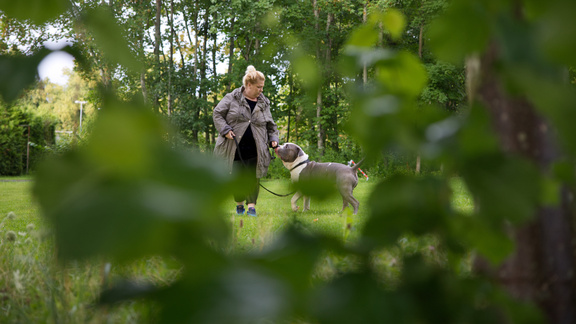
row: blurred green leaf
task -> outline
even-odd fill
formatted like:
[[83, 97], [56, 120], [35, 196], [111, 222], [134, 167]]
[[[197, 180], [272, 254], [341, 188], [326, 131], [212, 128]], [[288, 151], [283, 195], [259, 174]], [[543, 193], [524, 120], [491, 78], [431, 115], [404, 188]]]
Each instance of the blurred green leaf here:
[[356, 29], [351, 33], [350, 37], [346, 43], [351, 46], [370, 47], [375, 45], [378, 40], [378, 33], [373, 26], [369, 25], [365, 25]]
[[510, 294], [502, 289], [494, 291], [492, 298], [497, 305], [501, 305], [501, 308], [505, 316], [511, 319], [511, 322], [515, 323], [538, 324], [548, 323], [548, 321], [543, 313], [535, 304], [535, 302], [518, 301], [518, 300], [510, 296]]
[[390, 245], [396, 243], [401, 236], [407, 233], [418, 235], [434, 232], [445, 224], [446, 218], [450, 213], [450, 190], [443, 180], [429, 177], [421, 178], [413, 178], [405, 176], [394, 176], [378, 184], [373, 191], [369, 201], [371, 214], [363, 230], [363, 237], [369, 241], [381, 245]]
[[230, 263], [225, 267], [214, 271], [201, 278], [196, 277], [183, 273], [183, 278], [157, 293], [154, 299], [161, 309], [158, 316], [158, 323], [213, 323], [252, 323], [265, 320], [279, 320], [290, 311], [290, 291], [287, 283], [266, 270], [252, 264], [239, 261], [235, 263]]
[[[534, 37], [535, 29], [533, 25], [524, 21], [520, 21], [511, 17], [504, 16], [499, 18], [496, 23], [498, 34], [497, 36], [500, 55], [501, 59], [506, 62], [504, 71], [508, 70], [513, 71], [520, 68], [527, 69], [541, 73], [547, 73], [547, 69], [551, 69], [551, 65], [543, 59], [542, 51], [538, 46], [536, 37]], [[508, 86], [508, 91], [512, 93], [518, 90]]]
[[431, 130], [431, 126], [441, 127], [440, 123], [446, 118], [446, 112], [430, 106], [418, 106], [412, 101], [399, 96], [391, 95], [384, 95], [378, 96], [372, 93], [358, 93], [359, 100], [354, 103], [353, 112], [345, 126], [348, 133], [358, 139], [369, 158], [379, 155], [382, 150], [395, 149], [402, 149], [409, 153], [419, 151], [423, 154], [436, 155], [442, 150], [438, 141], [444, 138], [436, 137], [441, 135], [439, 130]]
[[16, 0], [18, 1], [10, 0], [0, 0], [0, 11], [4, 12], [7, 15], [14, 18], [24, 20], [30, 19], [34, 24], [42, 24], [46, 22], [57, 18], [70, 8], [70, 1], [66, 0]]
[[572, 1], [555, 1], [541, 17], [538, 25], [540, 29], [538, 37], [541, 42], [541, 48], [547, 53], [550, 58], [563, 65], [572, 66], [576, 66], [576, 58], [574, 54], [576, 51], [576, 21], [574, 18], [574, 12], [576, 12], [576, 2]]
[[554, 177], [563, 183], [568, 184], [572, 186], [576, 186], [576, 176], [574, 173], [574, 164], [569, 161], [564, 161], [560, 160], [555, 163], [552, 167]]
[[449, 223], [451, 228], [452, 234], [472, 250], [478, 253], [495, 265], [497, 265], [504, 261], [514, 250], [515, 246], [513, 242], [508, 236], [501, 224], [494, 225], [475, 215], [473, 216], [461, 216], [450, 218]]
[[302, 53], [298, 53], [293, 57], [292, 62], [295, 72], [303, 82], [305, 87], [307, 88], [311, 96], [314, 96], [321, 83], [321, 77], [319, 69], [317, 64], [312, 57], [306, 55]]
[[126, 280], [119, 282], [115, 283], [112, 287], [104, 290], [100, 295], [97, 303], [103, 305], [108, 303], [109, 305], [127, 301], [128, 300], [134, 300], [146, 297], [148, 297], [158, 289], [157, 287], [152, 284], [128, 280]]
[[387, 90], [394, 94], [399, 94], [411, 97], [416, 97], [420, 94], [427, 82], [427, 72], [419, 59], [411, 53], [405, 52], [400, 52], [391, 60], [381, 61], [376, 64], [377, 72], [376, 80], [380, 81]]
[[281, 16], [283, 8], [279, 6], [274, 6], [271, 10], [267, 12], [263, 20], [264, 25], [268, 28], [280, 28], [280, 22], [279, 17]]
[[88, 143], [55, 159], [49, 159], [38, 171], [34, 191], [46, 215], [55, 226], [59, 257], [63, 259], [79, 259], [100, 255], [126, 260], [159, 253], [181, 254], [179, 240], [184, 237], [200, 246], [206, 246], [207, 239], [217, 242], [226, 238], [227, 228], [217, 209], [229, 181], [218, 163], [205, 156], [173, 151], [163, 139], [168, 130], [149, 109], [132, 104], [113, 101], [104, 106]]
[[[157, 292], [154, 297], [161, 309], [159, 322], [168, 323], [192, 322], [197, 323], [252, 323], [262, 321], [282, 321], [294, 314], [301, 314], [307, 312], [311, 302], [307, 297], [313, 287], [311, 279], [317, 265], [318, 257], [328, 249], [341, 252], [343, 247], [336, 239], [306, 235], [295, 225], [291, 225], [270, 245], [260, 252], [241, 257], [217, 255], [192, 260], [182, 273], [179, 280], [171, 286]], [[220, 258], [221, 263], [205, 265], [205, 262]], [[208, 267], [209, 271], [200, 271]]]
[[320, 323], [487, 323], [494, 323], [501, 320], [501, 311], [489, 306], [495, 294], [491, 285], [484, 284], [482, 280], [472, 279], [457, 279], [449, 273], [424, 262], [420, 255], [403, 259], [403, 269], [399, 287], [395, 289], [387, 289], [387, 283], [378, 282], [373, 273], [362, 272], [346, 274], [318, 288], [316, 293], [312, 298], [311, 313], [316, 315]]
[[[398, 107], [401, 102], [397, 97], [393, 96], [373, 97], [366, 94], [365, 98], [359, 97], [361, 99], [354, 103], [353, 111], [346, 125], [347, 130], [351, 135], [356, 137], [364, 149], [368, 157], [372, 158], [379, 155], [380, 149], [392, 144], [395, 134], [396, 129], [401, 127], [395, 121], [393, 116], [383, 115], [388, 111], [390, 115], [394, 113], [399, 109]], [[377, 117], [373, 114], [381, 114]]]
[[440, 59], [456, 64], [461, 64], [466, 56], [469, 54], [482, 52], [487, 46], [492, 30], [491, 25], [491, 17], [484, 7], [481, 1], [475, 0], [470, 1], [466, 0], [455, 0], [450, 5], [446, 12], [430, 26], [429, 36], [432, 49]]
[[336, 184], [334, 180], [323, 178], [301, 178], [294, 184], [295, 190], [299, 191], [305, 196], [313, 197], [322, 200], [324, 200], [330, 197], [337, 192], [336, 189]]
[[393, 39], [399, 39], [404, 31], [406, 24], [406, 20], [403, 14], [399, 10], [393, 9], [389, 9], [384, 12], [375, 12], [370, 15], [367, 23], [358, 27], [353, 30], [347, 43], [350, 46], [370, 47], [375, 46], [379, 38], [379, 30], [382, 26], [389, 32]]
[[400, 297], [407, 299], [412, 306], [412, 316], [416, 319], [411, 322], [446, 323], [495, 323], [502, 320], [501, 311], [491, 306], [494, 295], [493, 286], [475, 278], [458, 278], [442, 269], [431, 264], [427, 264], [420, 254], [404, 258], [401, 285], [398, 289]]
[[[507, 75], [514, 78], [514, 82], [522, 88], [527, 97], [534, 105], [536, 109], [551, 121], [558, 136], [559, 141], [563, 148], [572, 154], [576, 154], [576, 129], [573, 125], [573, 121], [576, 120], [576, 89], [571, 85], [564, 82], [560, 79], [558, 74], [554, 77], [549, 74], [544, 76], [531, 71], [515, 69], [508, 72]], [[552, 131], [548, 125], [542, 124], [540, 127], [542, 133], [547, 134]]]
[[341, 65], [339, 65], [340, 70], [345, 74], [351, 77], [357, 75], [358, 71], [366, 66], [367, 67], [373, 66], [376, 62], [390, 60], [396, 56], [396, 52], [388, 49], [376, 48], [368, 48], [360, 46], [347, 45], [344, 51], [345, 55], [341, 59]]
[[499, 151], [499, 144], [495, 134], [490, 127], [486, 126], [491, 124], [486, 110], [485, 108], [475, 105], [467, 112], [468, 116], [464, 120], [464, 124], [460, 131], [457, 135], [458, 147], [456, 152], [452, 153], [466, 159], [487, 155], [491, 155]]
[[405, 311], [413, 306], [407, 300], [388, 291], [368, 273], [347, 273], [324, 285], [317, 288], [309, 302], [310, 313], [314, 315], [320, 323], [408, 323], [415, 322], [413, 315]]
[[144, 108], [118, 102], [113, 102], [105, 108], [99, 116], [95, 130], [90, 139], [90, 144], [86, 149], [87, 158], [110, 172], [116, 172], [118, 176], [131, 177], [137, 178], [147, 174], [155, 161], [153, 155], [157, 153], [155, 149], [162, 148], [164, 135], [169, 131], [159, 118], [156, 118], [149, 113], [143, 112]]
[[466, 165], [462, 167], [461, 174], [472, 194], [476, 199], [480, 213], [489, 223], [498, 224], [504, 221], [509, 221], [515, 224], [520, 224], [534, 217], [541, 192], [541, 182], [540, 175], [536, 167], [525, 159], [507, 157], [497, 154], [487, 155], [466, 161]]
[[399, 10], [393, 9], [389, 9], [383, 14], [382, 21], [384, 26], [390, 33], [393, 39], [397, 40], [401, 38], [403, 32], [406, 26], [406, 20], [403, 14]]
[[[253, 257], [255, 264], [259, 265], [290, 283], [290, 287], [299, 293], [303, 293], [311, 288], [310, 281], [318, 259], [326, 246], [331, 240], [326, 237], [319, 237], [307, 235], [300, 230], [291, 225], [283, 234], [268, 247], [258, 254]], [[334, 242], [332, 242], [334, 247], [338, 245]]]
[[556, 179], [544, 176], [542, 180], [542, 191], [540, 201], [543, 206], [546, 207], [558, 206], [560, 204], [562, 183]]
[[555, 3], [555, 1], [528, 0], [524, 0], [524, 12], [529, 20], [533, 21], [541, 16], [547, 12], [549, 7]]
[[5, 76], [0, 79], [0, 96], [7, 102], [11, 102], [17, 98], [23, 90], [32, 85], [36, 80], [38, 73], [38, 66], [43, 59], [51, 52], [47, 49], [43, 49], [30, 56], [22, 55], [0, 55], [0, 75]]
[[140, 71], [140, 63], [135, 59], [135, 55], [131, 52], [125, 39], [123, 30], [118, 24], [112, 12], [105, 7], [101, 6], [86, 11], [82, 16], [81, 20], [92, 33], [95, 42], [102, 50], [108, 58], [115, 62], [132, 71]]

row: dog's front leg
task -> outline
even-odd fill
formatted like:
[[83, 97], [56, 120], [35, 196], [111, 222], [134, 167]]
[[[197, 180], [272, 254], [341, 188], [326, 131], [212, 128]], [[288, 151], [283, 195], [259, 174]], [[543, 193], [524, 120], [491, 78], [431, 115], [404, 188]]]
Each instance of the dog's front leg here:
[[297, 201], [302, 197], [302, 193], [298, 192], [296, 192], [292, 198], [291, 201], [291, 206], [293, 211], [297, 211], [299, 207], [298, 208]]

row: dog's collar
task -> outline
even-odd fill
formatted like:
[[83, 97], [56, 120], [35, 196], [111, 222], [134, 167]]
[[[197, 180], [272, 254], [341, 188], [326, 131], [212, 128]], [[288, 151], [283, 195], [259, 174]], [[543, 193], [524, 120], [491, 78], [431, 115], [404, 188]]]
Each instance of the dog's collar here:
[[301, 162], [289, 170], [289, 172], [290, 172], [299, 167], [310, 162], [310, 160], [308, 159], [306, 160]]

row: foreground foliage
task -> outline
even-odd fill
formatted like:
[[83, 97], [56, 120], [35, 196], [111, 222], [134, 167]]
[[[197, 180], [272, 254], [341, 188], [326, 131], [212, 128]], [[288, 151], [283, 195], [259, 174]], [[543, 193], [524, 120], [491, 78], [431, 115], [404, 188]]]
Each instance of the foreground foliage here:
[[[0, 189], [3, 194], [0, 198], [0, 232], [2, 256], [0, 260], [0, 282], [2, 301], [0, 305], [3, 311], [0, 320], [4, 323], [38, 323], [51, 321], [65, 323], [99, 323], [106, 322], [139, 323], [154, 319], [157, 308], [154, 304], [140, 301], [116, 304], [106, 307], [94, 307], [102, 290], [118, 284], [125, 292], [149, 288], [152, 284], [164, 286], [179, 278], [181, 266], [170, 257], [146, 257], [129, 262], [119, 263], [107, 259], [93, 258], [89, 260], [60, 263], [56, 263], [52, 226], [44, 221], [31, 194], [32, 182], [30, 178], [2, 178], [0, 182]], [[324, 201], [315, 200], [311, 211], [307, 213], [294, 213], [289, 210], [289, 199], [263, 194], [258, 204], [259, 218], [236, 216], [231, 198], [222, 207], [222, 213], [232, 229], [224, 248], [229, 256], [240, 256], [247, 253], [258, 254], [267, 249], [280, 237], [289, 223], [297, 223], [299, 228], [311, 234], [331, 235], [342, 242], [355, 242], [368, 214], [368, 210], [363, 210], [355, 217], [347, 217], [336, 213], [340, 205], [339, 197], [334, 196]], [[396, 249], [378, 251], [372, 261], [379, 272], [379, 278], [388, 280], [388, 285], [399, 282], [402, 256], [423, 253], [427, 260], [439, 265], [446, 262], [435, 239], [429, 238], [404, 237]], [[325, 253], [314, 267], [311, 279], [318, 284], [338, 277], [341, 271], [356, 268], [357, 260], [348, 256], [332, 253]], [[458, 198], [454, 202], [454, 207], [466, 213], [471, 213], [471, 201], [460, 180], [455, 178], [452, 185]], [[363, 180], [355, 191], [356, 196], [364, 205], [374, 184]], [[288, 181], [266, 181], [265, 186], [280, 193], [288, 189]], [[470, 265], [461, 264], [465, 276]], [[107, 295], [103, 298], [114, 298], [118, 296]]]
[[[356, 240], [347, 243], [332, 234], [309, 232], [297, 223], [288, 224], [265, 249], [245, 254], [228, 253], [227, 244], [231, 229], [219, 207], [241, 181], [226, 174], [219, 162], [199, 153], [174, 150], [165, 139], [171, 137], [171, 130], [138, 101], [120, 100], [113, 93], [102, 92], [103, 110], [87, 143], [47, 162], [38, 172], [34, 189], [44, 215], [54, 226], [58, 257], [65, 261], [105, 258], [120, 265], [151, 254], [173, 259], [182, 269], [174, 281], [149, 286], [134, 280], [112, 286], [100, 295], [102, 305], [142, 298], [158, 306], [154, 320], [162, 322], [218, 323], [295, 320], [324, 323], [342, 322], [453, 323], [542, 322], [545, 317], [527, 303], [516, 301], [483, 275], [461, 276], [461, 265], [472, 250], [495, 266], [502, 263], [516, 247], [505, 229], [529, 223], [540, 208], [558, 206], [561, 183], [574, 184], [573, 162], [574, 152], [574, 89], [562, 85], [559, 70], [562, 65], [573, 64], [573, 43], [568, 42], [573, 21], [563, 13], [574, 6], [571, 1], [559, 0], [546, 2], [476, 1], [457, 0], [433, 28], [437, 53], [447, 60], [460, 61], [467, 55], [486, 50], [492, 38], [504, 49], [498, 65], [498, 79], [504, 84], [500, 90], [523, 96], [553, 123], [569, 161], [552, 170], [540, 168], [522, 156], [504, 153], [490, 128], [489, 114], [472, 97], [470, 110], [459, 116], [447, 115], [445, 110], [418, 105], [418, 99], [427, 82], [427, 72], [418, 57], [408, 52], [374, 47], [381, 26], [393, 36], [403, 33], [402, 15], [394, 11], [373, 14], [366, 24], [350, 33], [339, 68], [351, 80], [356, 80], [365, 66], [375, 76], [361, 86], [351, 85], [349, 91], [352, 108], [347, 131], [359, 141], [370, 159], [390, 148], [422, 155], [424, 159], [443, 163], [443, 175], [397, 175], [380, 181], [371, 191], [367, 204], [369, 213]], [[405, 233], [419, 237], [434, 236], [446, 257], [447, 267], [426, 260], [420, 253], [401, 255], [398, 261], [403, 267], [396, 280], [383, 276], [373, 256], [397, 245]], [[459, 173], [478, 205], [470, 216], [453, 207], [449, 176]], [[350, 261], [327, 280], [312, 281], [316, 267], [326, 255], [333, 254]], [[101, 39], [114, 60], [121, 63], [128, 59], [127, 51]], [[97, 32], [104, 32], [96, 12], [86, 13]], [[298, 66], [302, 72], [314, 62], [305, 59]], [[528, 16], [517, 25], [519, 8]], [[317, 84], [308, 84], [310, 93], [315, 93]], [[519, 46], [517, 40], [527, 40]]]

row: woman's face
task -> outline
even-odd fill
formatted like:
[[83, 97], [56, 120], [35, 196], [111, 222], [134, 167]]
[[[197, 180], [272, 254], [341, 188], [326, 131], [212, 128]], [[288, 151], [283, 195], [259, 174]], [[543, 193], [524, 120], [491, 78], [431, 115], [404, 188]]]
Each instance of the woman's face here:
[[258, 97], [263, 91], [263, 89], [265, 81], [263, 80], [253, 84], [252, 84], [248, 82], [246, 87], [245, 90], [245, 96], [246, 96], [253, 99]]

